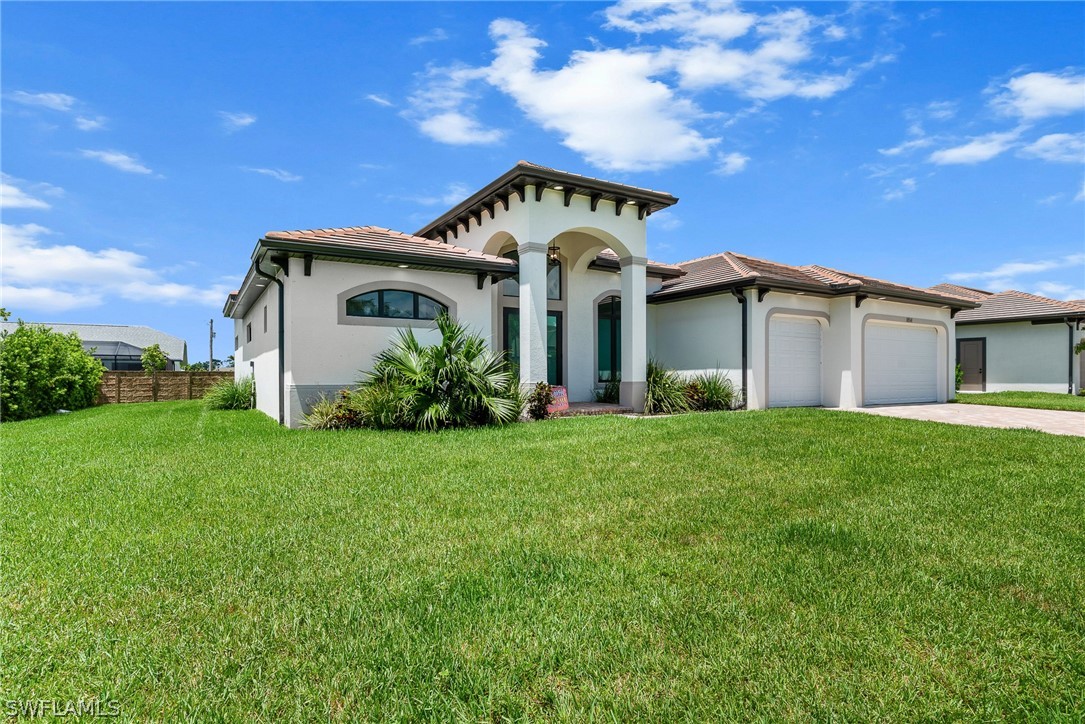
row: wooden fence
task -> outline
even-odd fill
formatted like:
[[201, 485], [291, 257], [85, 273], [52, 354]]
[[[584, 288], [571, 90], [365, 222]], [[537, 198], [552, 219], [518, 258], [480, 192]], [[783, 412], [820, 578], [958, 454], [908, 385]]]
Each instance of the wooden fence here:
[[208, 389], [216, 383], [223, 380], [232, 380], [235, 374], [231, 371], [162, 371], [149, 374], [143, 371], [104, 371], [100, 386], [98, 404], [150, 402], [197, 399], [202, 398]]

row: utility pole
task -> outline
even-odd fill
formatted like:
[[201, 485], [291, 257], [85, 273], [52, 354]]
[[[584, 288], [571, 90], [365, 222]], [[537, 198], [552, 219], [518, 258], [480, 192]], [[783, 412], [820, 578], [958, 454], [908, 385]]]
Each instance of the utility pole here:
[[214, 368], [213, 341], [215, 337], [214, 326], [214, 320], [213, 318], [209, 320], [210, 329], [209, 340], [209, 359], [208, 370], [213, 372]]

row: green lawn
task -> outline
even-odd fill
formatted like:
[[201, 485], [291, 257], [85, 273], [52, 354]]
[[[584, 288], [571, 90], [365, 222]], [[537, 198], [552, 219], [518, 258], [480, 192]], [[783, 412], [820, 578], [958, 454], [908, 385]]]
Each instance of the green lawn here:
[[438, 434], [286, 431], [258, 412], [209, 412], [188, 402], [114, 406], [1, 426], [3, 459], [0, 700], [112, 698], [126, 718], [217, 720], [373, 719], [770, 720], [1078, 719], [1085, 709], [1085, 490], [1081, 480], [1082, 440], [1027, 431], [971, 428], [821, 410], [699, 414], [656, 419], [596, 417]]
[[1011, 392], [977, 393], [958, 393], [955, 401], [965, 404], [988, 405], [1056, 410], [1085, 411], [1085, 396], [1055, 393], [1011, 391]]

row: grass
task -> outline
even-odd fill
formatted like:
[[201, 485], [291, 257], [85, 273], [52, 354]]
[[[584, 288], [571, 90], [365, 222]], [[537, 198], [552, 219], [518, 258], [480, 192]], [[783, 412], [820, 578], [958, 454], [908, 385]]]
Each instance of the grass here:
[[195, 402], [110, 406], [3, 426], [0, 699], [117, 700], [123, 718], [211, 720], [379, 719], [478, 720], [1077, 719], [1085, 708], [1085, 491], [1081, 484], [1081, 441], [1029, 431], [970, 428], [820, 410], [696, 414], [662, 419], [578, 418], [492, 429], [428, 434], [360, 431], [319, 433], [281, 430], [259, 412], [212, 412]]
[[967, 404], [1002, 406], [1056, 410], [1085, 411], [1085, 396], [1079, 396], [1061, 393], [1012, 391], [1008, 392], [976, 393], [959, 393], [956, 397], [957, 402]]

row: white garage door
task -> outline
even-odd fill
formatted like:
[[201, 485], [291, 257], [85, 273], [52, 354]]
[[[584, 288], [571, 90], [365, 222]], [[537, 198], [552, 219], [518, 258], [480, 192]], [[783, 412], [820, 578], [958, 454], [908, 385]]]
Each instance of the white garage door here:
[[938, 347], [937, 332], [934, 327], [917, 325], [897, 325], [871, 322], [866, 326], [864, 357], [864, 405], [881, 404], [935, 402], [938, 398]]
[[804, 318], [775, 316], [770, 320], [769, 335], [769, 370], [768, 393], [770, 407], [806, 406], [818, 406], [822, 405], [821, 388], [821, 326], [817, 320]]

